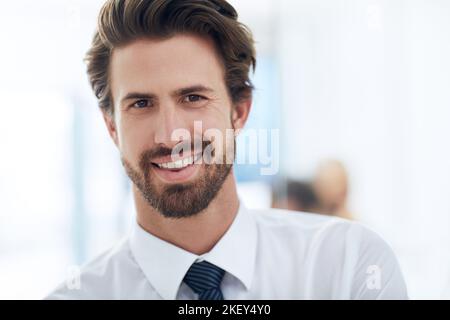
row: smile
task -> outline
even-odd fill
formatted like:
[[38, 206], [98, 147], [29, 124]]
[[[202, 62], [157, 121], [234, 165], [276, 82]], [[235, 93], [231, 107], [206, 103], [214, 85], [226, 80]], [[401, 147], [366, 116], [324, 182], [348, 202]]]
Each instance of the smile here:
[[202, 153], [197, 154], [199, 155], [186, 157], [182, 159], [175, 161], [164, 162], [156, 163], [152, 163], [153, 172], [155, 173], [157, 177], [165, 183], [177, 183], [186, 182], [193, 179], [197, 175], [200, 170], [202, 166], [193, 164], [199, 164], [202, 157]]
[[186, 158], [171, 162], [161, 163], [154, 163], [154, 165], [155, 165], [162, 169], [175, 169], [175, 170], [184, 168], [195, 163], [198, 163], [198, 160], [200, 160], [202, 156], [201, 153], [200, 153], [195, 156], [186, 157]]

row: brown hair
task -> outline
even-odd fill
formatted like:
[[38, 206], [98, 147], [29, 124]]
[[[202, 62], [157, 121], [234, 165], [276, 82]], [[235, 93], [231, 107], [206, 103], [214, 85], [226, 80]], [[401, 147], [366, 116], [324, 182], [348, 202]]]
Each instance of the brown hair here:
[[91, 47], [86, 55], [87, 71], [90, 83], [95, 94], [99, 101], [99, 107], [105, 111], [113, 114], [112, 99], [109, 84], [108, 69], [112, 52], [114, 48], [122, 46], [140, 38], [167, 38], [180, 33], [189, 33], [212, 39], [223, 62], [225, 74], [225, 83], [233, 104], [251, 96], [253, 86], [249, 78], [250, 66], [255, 70], [256, 62], [254, 44], [251, 33], [244, 25], [237, 21], [238, 16], [236, 11], [226, 0], [108, 0], [101, 9], [98, 21], [98, 28], [94, 36]]

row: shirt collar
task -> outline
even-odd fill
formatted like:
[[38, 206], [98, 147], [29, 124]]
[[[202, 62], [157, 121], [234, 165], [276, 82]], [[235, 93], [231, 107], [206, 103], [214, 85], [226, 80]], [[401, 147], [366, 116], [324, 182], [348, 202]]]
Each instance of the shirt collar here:
[[171, 300], [176, 299], [179, 287], [187, 271], [196, 260], [206, 260], [218, 266], [234, 276], [242, 282], [246, 288], [250, 288], [255, 266], [257, 238], [256, 224], [251, 214], [241, 203], [238, 212], [230, 227], [211, 251], [201, 256], [194, 254], [158, 238], [144, 230], [137, 222], [134, 223], [130, 237], [130, 244], [131, 250], [138, 264], [153, 287], [164, 299]]

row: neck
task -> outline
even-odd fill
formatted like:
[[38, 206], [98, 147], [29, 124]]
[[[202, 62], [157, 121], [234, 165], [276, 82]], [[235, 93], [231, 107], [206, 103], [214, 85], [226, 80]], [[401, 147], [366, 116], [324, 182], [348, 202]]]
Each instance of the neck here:
[[210, 251], [225, 233], [232, 223], [239, 209], [239, 202], [233, 173], [231, 172], [227, 177], [217, 195], [211, 202], [208, 207], [201, 212], [191, 217], [177, 219], [167, 218], [162, 215], [147, 203], [138, 189], [133, 184], [133, 193], [136, 209], [137, 217], [137, 221], [142, 228], [153, 235], [159, 238], [194, 254], [201, 255]]

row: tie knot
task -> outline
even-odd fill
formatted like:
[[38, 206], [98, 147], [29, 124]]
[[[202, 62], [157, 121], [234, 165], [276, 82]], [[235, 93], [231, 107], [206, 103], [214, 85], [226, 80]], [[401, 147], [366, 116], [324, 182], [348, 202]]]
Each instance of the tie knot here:
[[220, 290], [220, 285], [225, 272], [224, 270], [217, 266], [206, 261], [200, 261], [202, 262], [193, 263], [186, 274], [183, 280], [196, 294], [202, 295], [202, 293], [216, 289]]

